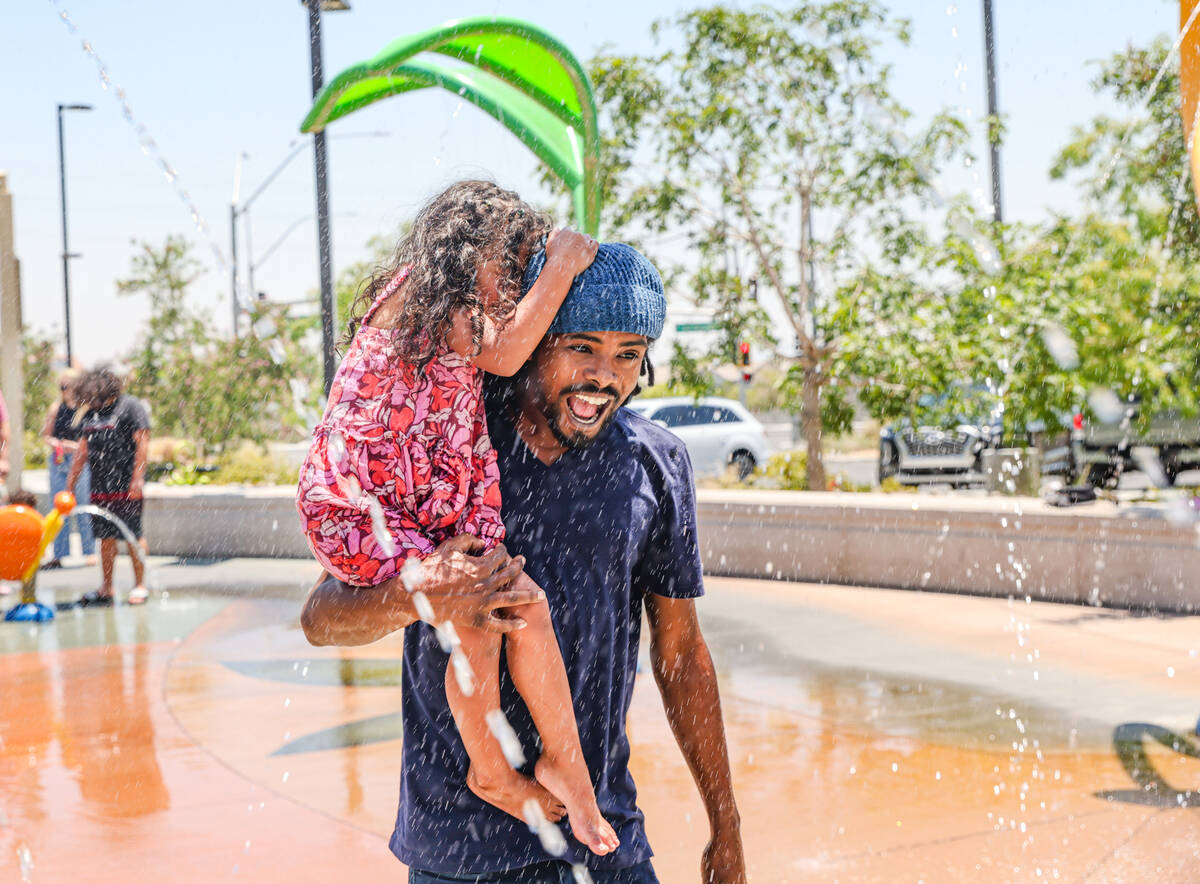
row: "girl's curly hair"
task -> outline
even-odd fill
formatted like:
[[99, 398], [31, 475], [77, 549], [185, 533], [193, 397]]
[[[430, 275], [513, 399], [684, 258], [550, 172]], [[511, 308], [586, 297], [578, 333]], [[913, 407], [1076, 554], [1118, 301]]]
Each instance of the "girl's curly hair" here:
[[342, 347], [348, 346], [374, 300], [405, 266], [412, 267], [404, 284], [404, 297], [395, 326], [401, 333], [397, 339], [398, 357], [416, 365], [422, 373], [448, 335], [455, 312], [465, 308], [471, 316], [475, 351], [481, 347], [485, 306], [476, 289], [476, 272], [481, 263], [495, 262], [499, 300], [486, 311], [491, 320], [501, 326], [514, 315], [526, 263], [552, 226], [549, 216], [530, 207], [515, 193], [483, 180], [466, 180], [455, 183], [427, 203], [417, 215], [407, 233], [402, 237], [392, 258], [367, 279], [354, 300]]

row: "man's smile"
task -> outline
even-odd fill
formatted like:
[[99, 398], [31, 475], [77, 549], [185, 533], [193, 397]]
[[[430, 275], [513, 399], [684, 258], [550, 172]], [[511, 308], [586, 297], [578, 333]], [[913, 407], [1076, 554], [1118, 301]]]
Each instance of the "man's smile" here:
[[572, 420], [582, 427], [589, 427], [595, 425], [603, 416], [609, 405], [614, 401], [614, 397], [608, 394], [579, 392], [567, 396], [565, 401]]

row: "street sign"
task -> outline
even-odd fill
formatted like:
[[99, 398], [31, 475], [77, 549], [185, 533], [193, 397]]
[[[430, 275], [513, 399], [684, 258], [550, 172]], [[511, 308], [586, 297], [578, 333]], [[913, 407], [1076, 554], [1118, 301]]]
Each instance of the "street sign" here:
[[692, 322], [690, 323], [677, 323], [674, 329], [678, 332], [688, 332], [711, 331], [719, 329], [720, 325], [714, 322]]

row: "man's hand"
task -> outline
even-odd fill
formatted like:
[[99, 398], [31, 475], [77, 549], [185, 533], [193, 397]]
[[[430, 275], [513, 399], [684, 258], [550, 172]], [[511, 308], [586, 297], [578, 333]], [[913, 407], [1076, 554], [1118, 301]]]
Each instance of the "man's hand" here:
[[502, 609], [538, 602], [545, 595], [540, 590], [518, 591], [510, 588], [512, 583], [523, 571], [524, 557], [510, 557], [502, 543], [486, 554], [479, 555], [485, 546], [482, 541], [470, 535], [460, 535], [440, 544], [433, 553], [422, 560], [422, 579], [419, 588], [429, 599], [439, 620], [449, 620], [459, 626], [499, 633], [508, 632], [525, 627], [525, 620]]
[[[449, 620], [457, 626], [503, 633], [524, 627], [525, 623], [506, 609], [535, 602], [542, 598], [540, 590], [512, 590], [512, 581], [522, 573], [523, 557], [511, 558], [501, 544], [485, 555], [476, 555], [484, 546], [477, 538], [461, 535], [443, 543], [422, 560], [420, 590], [428, 597], [439, 622]], [[301, 615], [301, 625], [309, 642], [315, 645], [356, 646], [373, 642], [417, 620], [411, 594], [398, 576], [374, 587], [352, 587], [323, 574], [310, 594]]]
[[704, 849], [702, 856], [702, 884], [747, 884], [746, 872], [740, 831], [714, 833], [713, 837]]
[[132, 477], [128, 493], [130, 498], [135, 500], [142, 499], [144, 492], [144, 479], [141, 477]]

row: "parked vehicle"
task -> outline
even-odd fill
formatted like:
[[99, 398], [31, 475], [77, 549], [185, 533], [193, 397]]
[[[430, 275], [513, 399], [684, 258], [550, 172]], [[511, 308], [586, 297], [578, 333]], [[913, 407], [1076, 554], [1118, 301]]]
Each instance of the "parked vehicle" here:
[[1074, 482], [1095, 487], [1115, 487], [1122, 473], [1128, 470], [1141, 470], [1152, 474], [1151, 478], [1173, 486], [1180, 474], [1187, 470], [1200, 469], [1200, 417], [1185, 418], [1177, 411], [1164, 411], [1153, 415], [1144, 430], [1138, 431], [1137, 424], [1140, 402], [1134, 397], [1128, 401], [1122, 420], [1109, 423], [1087, 421], [1082, 413], [1076, 414], [1071, 438], [1072, 476]]
[[905, 421], [893, 426], [886, 426], [881, 430], [878, 475], [879, 482], [894, 476], [901, 484], [946, 483], [957, 486], [983, 483], [984, 477], [980, 462], [982, 451], [999, 444], [1001, 432], [998, 424], [959, 423], [952, 428], [933, 426], [915, 426]]
[[[1015, 428], [1005, 427], [1002, 410], [994, 398], [979, 388], [967, 388], [967, 404], [977, 406], [982, 418], [959, 412], [940, 424], [933, 423], [917, 425], [906, 419], [881, 430], [878, 475], [879, 482], [891, 477], [906, 485], [942, 483], [957, 487], [986, 483], [982, 464], [984, 451], [1006, 446], [1035, 447], [1041, 451], [1041, 472], [1045, 475], [1064, 475], [1070, 473], [1071, 461], [1066, 434], [1047, 439], [1045, 422], [1037, 421]], [[935, 412], [949, 397], [924, 396], [920, 403], [924, 409]], [[1064, 414], [1058, 417], [1065, 424], [1070, 415]]]
[[739, 480], [747, 478], [757, 466], [767, 461], [768, 445], [762, 424], [735, 400], [712, 397], [668, 397], [633, 401], [629, 407], [645, 417], [667, 428], [684, 442], [697, 475], [720, 475], [730, 468], [734, 469]]

